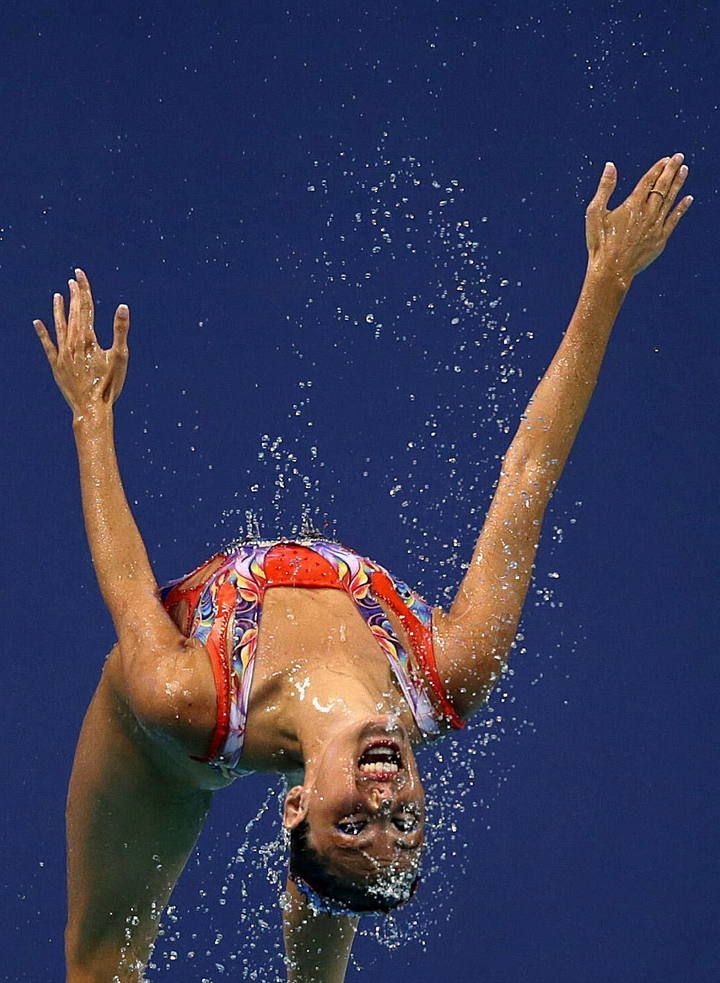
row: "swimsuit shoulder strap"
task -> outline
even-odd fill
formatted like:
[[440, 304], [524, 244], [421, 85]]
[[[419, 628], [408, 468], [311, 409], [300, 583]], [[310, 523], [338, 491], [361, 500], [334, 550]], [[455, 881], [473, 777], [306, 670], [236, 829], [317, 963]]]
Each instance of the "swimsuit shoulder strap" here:
[[[437, 669], [432, 640], [432, 608], [405, 584], [397, 580], [381, 565], [335, 543], [317, 541], [312, 548], [328, 559], [336, 569], [341, 585], [353, 599], [359, 611], [390, 663], [421, 731], [430, 737], [439, 734], [441, 719], [458, 729], [466, 726], [449, 701]], [[415, 672], [409, 657], [382, 607], [378, 602], [379, 597], [398, 618], [408, 634], [420, 672]]]

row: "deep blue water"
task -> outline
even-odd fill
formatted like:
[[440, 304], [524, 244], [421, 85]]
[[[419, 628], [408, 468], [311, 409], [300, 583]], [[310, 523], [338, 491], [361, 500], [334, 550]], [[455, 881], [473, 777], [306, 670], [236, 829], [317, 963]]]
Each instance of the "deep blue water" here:
[[[606, 159], [619, 167], [618, 203], [654, 159], [683, 150], [695, 203], [659, 260], [638, 278], [617, 322], [595, 396], [548, 516], [511, 675], [454, 753], [463, 807], [440, 875], [429, 875], [417, 911], [426, 937], [391, 951], [362, 939], [351, 979], [436, 980], [440, 974], [487, 983], [711, 983], [718, 979], [717, 603], [717, 449], [718, 7], [694, 3], [269, 3], [259, 4], [43, 4], [3, 11], [0, 259], [8, 350], [3, 360], [6, 579], [4, 802], [1, 857], [5, 941], [0, 977], [7, 980], [61, 980], [64, 912], [63, 800], [78, 728], [113, 637], [85, 541], [69, 412], [55, 387], [31, 324], [36, 316], [51, 324], [51, 299], [80, 265], [92, 279], [101, 341], [109, 346], [112, 312], [122, 300], [132, 309], [130, 376], [115, 412], [118, 453], [125, 486], [160, 582], [180, 575], [245, 528], [249, 509], [267, 536], [291, 530], [305, 509], [320, 528], [383, 563], [438, 604], [451, 599], [490, 500], [499, 460], [571, 314], [585, 265], [583, 214]], [[186, 981], [263, 977], [280, 934], [257, 924], [240, 884], [270, 924], [273, 888], [253, 863], [226, 868], [265, 795], [265, 781], [252, 777], [217, 796], [209, 825], [182, 881], [152, 979]], [[273, 803], [250, 842], [265, 844], [275, 835]], [[487, 722], [494, 716], [497, 739], [477, 751]]]

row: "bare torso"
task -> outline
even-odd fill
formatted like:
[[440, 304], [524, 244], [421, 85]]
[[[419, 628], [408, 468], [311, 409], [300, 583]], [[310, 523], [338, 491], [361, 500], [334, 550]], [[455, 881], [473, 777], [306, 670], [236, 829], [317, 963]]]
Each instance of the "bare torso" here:
[[[248, 723], [242, 763], [249, 768], [284, 771], [301, 767], [302, 759], [292, 723], [307, 705], [317, 712], [329, 712], [342, 701], [340, 696], [323, 704], [313, 692], [313, 673], [320, 666], [338, 676], [338, 691], [342, 694], [342, 676], [360, 680], [374, 699], [378, 713], [400, 712], [402, 720], [414, 742], [420, 742], [421, 736], [387, 659], [368, 629], [351, 598], [344, 591], [325, 589], [275, 587], [266, 592], [258, 642], [258, 653], [248, 716]], [[407, 651], [411, 651], [409, 640], [395, 615], [386, 609], [386, 614]]]
[[[211, 799], [207, 789], [224, 784], [207, 765], [191, 759], [207, 752], [216, 717], [215, 687], [209, 658], [198, 640], [187, 640], [160, 601], [157, 582], [123, 490], [114, 449], [113, 405], [122, 389], [127, 371], [129, 314], [126, 304], [116, 308], [112, 349], [101, 349], [94, 331], [94, 305], [86, 273], [77, 269], [67, 318], [62, 294], [54, 295], [56, 345], [41, 320], [34, 323], [57, 383], [72, 410], [86, 528], [99, 585], [123, 645], [112, 651], [82, 727], [68, 797], [68, 924], [66, 942], [69, 980], [111, 979], [130, 948], [136, 967], [145, 962], [157, 932], [159, 916], [200, 832]], [[594, 390], [614, 321], [635, 276], [658, 257], [692, 201], [691, 195], [674, 204], [689, 171], [678, 153], [657, 160], [620, 207], [609, 208], [618, 171], [608, 162], [586, 213], [587, 270], [578, 302], [556, 354], [534, 392], [506, 454], [488, 513], [450, 610], [432, 614], [438, 674], [456, 713], [466, 718], [480, 709], [507, 661], [529, 585], [546, 507], [559, 479]], [[348, 598], [337, 591], [277, 587], [268, 592], [261, 625], [243, 766], [291, 772], [300, 764], [297, 726], [316, 679], [323, 699], [343, 700], [343, 686], [334, 685], [333, 673], [370, 708], [369, 694], [401, 716], [415, 743], [420, 737], [385, 659]], [[291, 958], [300, 966], [299, 977], [343, 979], [353, 932], [329, 937], [328, 921], [308, 919], [299, 906], [297, 920], [283, 913]], [[407, 644], [401, 626], [386, 612], [398, 636]], [[121, 915], [133, 912], [132, 930]]]
[[[361, 686], [372, 698], [378, 713], [397, 713], [414, 745], [423, 739], [389, 662], [360, 615], [352, 599], [343, 591], [329, 589], [274, 587], [266, 591], [259, 626], [258, 643], [241, 766], [249, 770], [297, 773], [303, 766], [296, 725], [299, 715], [307, 712], [322, 713], [342, 708], [342, 676]], [[164, 734], [146, 733], [148, 752], [194, 786], [211, 789], [224, 786], [228, 782], [207, 764], [190, 759], [186, 750], [189, 743], [201, 757], [209, 745], [216, 718], [216, 693], [209, 654], [198, 641], [192, 658], [192, 678], [183, 684], [184, 696], [191, 692], [195, 713], [181, 715], [192, 722], [192, 735], [183, 727], [182, 748]], [[312, 681], [319, 668], [338, 677], [337, 696], [319, 698]], [[382, 606], [406, 652], [412, 653], [410, 640], [395, 613]], [[115, 649], [107, 662], [111, 680], [119, 671], [119, 660]]]

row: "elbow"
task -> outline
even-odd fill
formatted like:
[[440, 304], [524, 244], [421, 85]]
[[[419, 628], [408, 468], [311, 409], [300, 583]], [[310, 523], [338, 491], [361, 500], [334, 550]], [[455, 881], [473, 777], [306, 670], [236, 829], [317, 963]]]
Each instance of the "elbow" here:
[[515, 442], [502, 461], [501, 478], [505, 480], [515, 496], [521, 496], [525, 506], [529, 507], [537, 501], [547, 501], [556, 487], [565, 462], [565, 457], [558, 457], [556, 453], [535, 441], [524, 441], [516, 447]]

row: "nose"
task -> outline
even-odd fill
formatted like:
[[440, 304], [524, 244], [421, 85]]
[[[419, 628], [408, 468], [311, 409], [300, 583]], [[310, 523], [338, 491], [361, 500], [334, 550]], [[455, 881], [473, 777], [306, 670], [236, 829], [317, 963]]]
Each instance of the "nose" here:
[[392, 808], [395, 800], [395, 794], [391, 785], [380, 785], [370, 789], [368, 793], [371, 808], [373, 812], [380, 812]]

